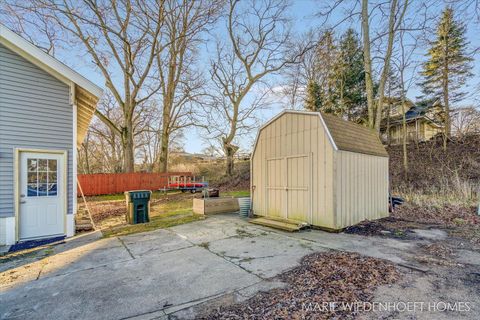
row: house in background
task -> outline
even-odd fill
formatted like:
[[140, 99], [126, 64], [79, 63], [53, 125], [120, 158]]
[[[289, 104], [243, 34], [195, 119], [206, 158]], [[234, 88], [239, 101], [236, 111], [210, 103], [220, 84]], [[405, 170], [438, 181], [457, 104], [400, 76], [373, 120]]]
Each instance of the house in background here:
[[76, 72], [0, 24], [0, 244], [11, 244], [20, 241], [58, 236], [74, 236], [74, 217], [76, 209], [77, 190], [76, 186], [77, 164], [77, 148], [82, 142], [102, 92], [100, 88]]
[[[421, 103], [414, 104], [410, 101], [406, 101], [405, 114], [407, 130], [407, 143], [428, 141], [437, 135], [442, 133], [444, 128], [443, 109], [441, 105], [437, 102], [431, 103]], [[385, 115], [382, 122], [381, 131], [382, 139], [384, 143], [394, 145], [403, 143], [403, 116], [401, 103], [397, 102], [391, 104], [387, 110], [390, 110], [390, 113]]]

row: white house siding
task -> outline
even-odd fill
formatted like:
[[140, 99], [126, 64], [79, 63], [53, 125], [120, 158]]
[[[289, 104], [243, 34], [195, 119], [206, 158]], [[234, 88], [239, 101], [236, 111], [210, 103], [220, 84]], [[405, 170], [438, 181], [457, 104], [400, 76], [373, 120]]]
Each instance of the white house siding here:
[[[300, 155], [310, 155], [311, 166], [307, 161], [300, 161], [298, 167], [292, 171], [304, 176], [298, 183], [307, 183], [304, 178], [311, 178], [311, 204], [312, 208], [311, 215], [313, 225], [322, 226], [329, 228], [334, 228], [333, 177], [334, 179], [333, 147], [317, 114], [284, 113], [278, 118], [263, 128], [259, 133], [257, 143], [252, 156], [252, 184], [255, 188], [253, 192], [253, 208], [256, 215], [265, 216], [271, 216], [283, 218], [284, 211], [280, 213], [282, 204], [287, 202], [285, 198], [285, 192], [281, 190], [270, 192], [270, 200], [266, 195], [266, 186], [267, 174], [269, 179], [269, 185], [281, 186], [284, 182], [286, 161], [285, 157]], [[304, 207], [305, 203], [290, 203], [299, 200], [291, 197], [289, 208]], [[267, 160], [276, 162], [269, 167], [271, 172], [267, 173]], [[305, 164], [310, 167], [311, 174], [307, 174]], [[270, 210], [267, 210], [267, 201], [270, 201]]]
[[388, 158], [345, 151], [337, 151], [335, 155], [336, 171], [336, 182], [335, 186], [336, 190], [336, 228], [339, 229], [355, 224], [366, 219], [372, 220], [388, 216]]
[[72, 197], [74, 184], [72, 167], [73, 145], [73, 111], [69, 101], [69, 87], [65, 84], [0, 44], [0, 218], [14, 216], [14, 204], [13, 200], [14, 190], [14, 148], [46, 149], [59, 149], [68, 151], [68, 214], [73, 214], [73, 201]]

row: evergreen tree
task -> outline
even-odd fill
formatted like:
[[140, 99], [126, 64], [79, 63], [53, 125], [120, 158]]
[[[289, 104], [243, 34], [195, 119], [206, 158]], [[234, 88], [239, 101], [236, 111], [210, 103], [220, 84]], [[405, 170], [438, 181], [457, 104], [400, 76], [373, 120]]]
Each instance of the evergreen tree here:
[[305, 109], [316, 112], [321, 110], [322, 103], [321, 98], [320, 86], [319, 85], [316, 81], [312, 80], [310, 80], [307, 85], [306, 92], [305, 105]]
[[363, 52], [358, 35], [351, 27], [342, 36], [339, 42], [339, 52], [337, 62], [335, 68], [335, 75], [338, 100], [338, 108], [341, 112], [342, 116], [349, 120], [362, 122], [362, 118], [366, 113], [367, 103], [366, 105], [365, 82], [365, 73], [363, 59]]
[[470, 71], [472, 58], [466, 53], [468, 44], [465, 37], [466, 32], [466, 28], [464, 24], [454, 19], [454, 14], [452, 8], [446, 8], [443, 12], [437, 28], [436, 39], [430, 43], [431, 46], [428, 52], [428, 61], [424, 63], [422, 74], [425, 80], [421, 83], [422, 90], [426, 97], [436, 98], [442, 101], [445, 113], [444, 148], [446, 148], [446, 142], [449, 137], [451, 132], [450, 110], [451, 104], [460, 101], [466, 94], [461, 89], [464, 85], [468, 77], [472, 76]]
[[315, 73], [317, 78], [315, 80], [318, 86], [318, 94], [319, 99], [317, 100], [320, 104], [318, 111], [336, 114], [338, 111], [336, 82], [334, 69], [338, 58], [338, 51], [335, 42], [334, 32], [327, 30], [322, 35], [316, 50], [316, 61], [315, 65], [316, 71]]

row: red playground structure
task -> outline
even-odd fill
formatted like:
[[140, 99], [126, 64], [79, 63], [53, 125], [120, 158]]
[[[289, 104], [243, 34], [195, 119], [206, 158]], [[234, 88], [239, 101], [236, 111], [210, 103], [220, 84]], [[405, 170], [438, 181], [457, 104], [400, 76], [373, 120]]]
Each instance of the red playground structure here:
[[168, 180], [168, 185], [162, 190], [166, 191], [175, 190], [179, 190], [183, 192], [188, 192], [195, 193], [204, 189], [208, 187], [208, 182], [204, 181], [203, 176], [200, 182], [195, 176], [170, 176]]

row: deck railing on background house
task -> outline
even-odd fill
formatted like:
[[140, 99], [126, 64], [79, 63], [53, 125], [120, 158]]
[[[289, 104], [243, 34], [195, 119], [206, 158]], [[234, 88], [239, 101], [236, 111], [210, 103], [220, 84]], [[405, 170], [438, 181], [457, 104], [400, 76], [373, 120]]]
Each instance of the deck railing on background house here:
[[85, 196], [100, 195], [122, 193], [129, 190], [158, 190], [168, 186], [168, 178], [171, 176], [192, 176], [192, 172], [172, 172], [168, 173], [116, 173], [94, 174], [78, 174], [78, 181], [82, 188]]

